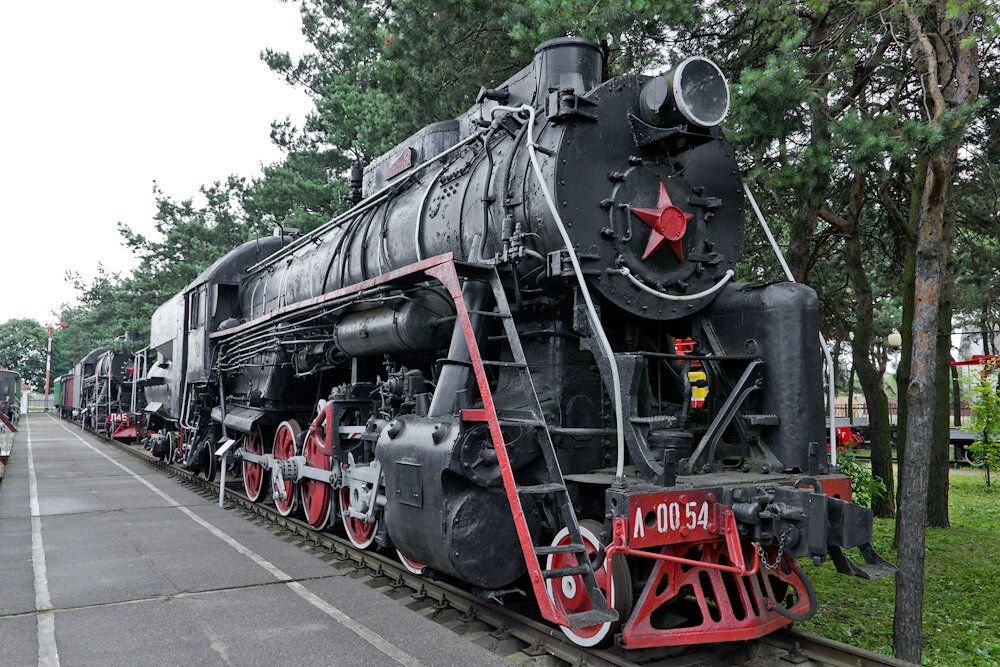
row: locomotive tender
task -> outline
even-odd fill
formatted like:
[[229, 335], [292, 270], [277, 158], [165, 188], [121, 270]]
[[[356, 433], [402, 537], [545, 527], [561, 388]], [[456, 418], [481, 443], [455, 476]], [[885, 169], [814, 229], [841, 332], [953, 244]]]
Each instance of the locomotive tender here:
[[[829, 463], [826, 447], [817, 297], [810, 288], [792, 283], [751, 285], [732, 282], [743, 239], [743, 191], [737, 161], [720, 127], [729, 105], [728, 85], [714, 62], [693, 56], [662, 76], [625, 75], [601, 82], [602, 52], [590, 40], [563, 37], [538, 46], [532, 63], [495, 89], [483, 89], [468, 113], [426, 127], [352, 177], [354, 207], [305, 236], [287, 229], [232, 250], [154, 314], [148, 351], [138, 357], [152, 452], [214, 476], [219, 443], [234, 444], [247, 496], [259, 502], [269, 493], [281, 513], [300, 512], [317, 529], [339, 524], [357, 547], [395, 549], [405, 566], [419, 573], [428, 569], [491, 593], [531, 588], [541, 614], [582, 646], [612, 641], [618, 632], [627, 649], [754, 638], [815, 612], [816, 598], [797, 558], [833, 559], [839, 571], [870, 579], [893, 571], [871, 548], [872, 513], [851, 503], [850, 479]], [[843, 553], [859, 546], [866, 563], [858, 566]], [[677, 339], [694, 339], [694, 349], [677, 350]], [[692, 384], [708, 396], [692, 406]]]
[[91, 413], [85, 409], [93, 402], [89, 400], [95, 392], [88, 386], [94, 384], [94, 379], [97, 361], [107, 350], [101, 346], [93, 350], [82, 359], [76, 363], [70, 371], [56, 380], [62, 387], [58, 404], [60, 415], [66, 419], [71, 419], [85, 425], [91, 425], [91, 421], [85, 417]]

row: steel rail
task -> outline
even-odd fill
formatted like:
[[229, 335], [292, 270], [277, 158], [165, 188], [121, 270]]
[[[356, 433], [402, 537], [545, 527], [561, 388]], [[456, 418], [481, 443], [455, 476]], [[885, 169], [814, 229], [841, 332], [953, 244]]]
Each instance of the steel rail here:
[[[414, 574], [393, 559], [373, 551], [358, 549], [348, 540], [327, 532], [318, 531], [301, 519], [283, 516], [273, 507], [250, 501], [246, 496], [227, 485], [225, 497], [245, 512], [256, 515], [287, 532], [322, 547], [343, 561], [350, 560], [355, 568], [368, 570], [371, 579], [388, 578], [387, 585], [396, 588], [403, 586], [414, 591], [409, 597], [430, 599], [438, 608], [449, 607], [463, 614], [463, 618], [475, 619], [497, 629], [496, 635], [508, 634], [527, 645], [519, 653], [530, 655], [548, 654], [571, 665], [611, 665], [619, 667], [633, 667], [655, 660], [662, 665], [719, 665], [721, 660], [734, 665], [734, 655], [746, 656], [747, 664], [759, 664], [762, 649], [777, 660], [812, 660], [814, 664], [832, 667], [852, 667], [860, 664], [891, 667], [911, 667], [911, 663], [791, 628], [784, 628], [757, 640], [747, 642], [626, 651], [619, 646], [612, 649], [590, 649], [572, 644], [558, 628], [481, 598], [450, 583]], [[139, 447], [115, 440], [87, 429], [90, 433], [147, 464], [215, 496], [219, 495], [219, 483], [206, 481], [202, 476], [158, 459]]]
[[788, 652], [792, 658], [800, 657], [834, 667], [855, 667], [859, 665], [883, 665], [889, 667], [915, 667], [916, 664], [838, 642], [824, 637], [793, 628], [783, 628], [760, 639], [758, 641]]

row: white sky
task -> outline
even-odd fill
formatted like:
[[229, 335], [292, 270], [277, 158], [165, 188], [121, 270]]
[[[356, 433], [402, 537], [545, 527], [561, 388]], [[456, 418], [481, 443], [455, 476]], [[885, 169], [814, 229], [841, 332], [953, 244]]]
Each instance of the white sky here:
[[0, 323], [15, 317], [33, 317], [45, 325], [53, 320], [52, 311], [76, 296], [64, 272], [76, 270], [89, 280], [100, 262], [110, 270], [127, 270], [136, 262], [121, 244], [116, 222], [123, 221], [139, 232], [151, 233], [154, 208], [152, 184], [155, 179], [165, 193], [179, 200], [196, 195], [198, 187], [234, 173], [250, 177], [281, 156], [269, 140], [270, 121], [290, 116], [298, 125], [311, 106], [307, 98], [268, 69], [258, 56], [267, 47], [299, 54], [306, 49], [297, 4], [268, 0], [177, 0], [155, 3], [130, 0], [83, 2], [76, 0], [3, 0], [0, 4], [0, 280]]

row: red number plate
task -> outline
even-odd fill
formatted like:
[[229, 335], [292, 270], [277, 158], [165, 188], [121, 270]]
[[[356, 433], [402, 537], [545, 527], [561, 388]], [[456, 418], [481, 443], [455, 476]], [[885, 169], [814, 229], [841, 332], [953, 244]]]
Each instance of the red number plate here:
[[632, 496], [630, 500], [628, 526], [629, 546], [637, 548], [717, 538], [721, 531], [717, 518], [716, 494], [712, 491], [700, 489], [687, 491]]

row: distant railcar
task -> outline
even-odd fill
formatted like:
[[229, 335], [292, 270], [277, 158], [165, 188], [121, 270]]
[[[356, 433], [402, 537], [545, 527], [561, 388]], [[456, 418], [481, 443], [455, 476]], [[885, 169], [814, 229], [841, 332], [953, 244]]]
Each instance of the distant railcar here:
[[[134, 351], [136, 335], [127, 333], [115, 340], [113, 349], [98, 348], [85, 358], [80, 369], [82, 387], [80, 394], [81, 418], [85, 426], [103, 435], [122, 434], [122, 429], [129, 428], [134, 424], [129, 413], [132, 394]], [[128, 436], [134, 438], [136, 434], [132, 432]]]
[[10, 421], [16, 424], [19, 418], [21, 406], [21, 391], [22, 379], [20, 374], [14, 371], [0, 369], [0, 412]]
[[55, 379], [55, 386], [57, 387], [55, 405], [60, 417], [64, 419], [72, 419], [74, 414], [73, 399], [73, 391], [74, 375], [72, 371]]

